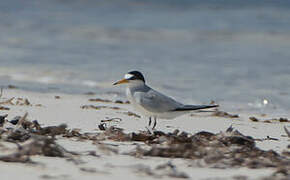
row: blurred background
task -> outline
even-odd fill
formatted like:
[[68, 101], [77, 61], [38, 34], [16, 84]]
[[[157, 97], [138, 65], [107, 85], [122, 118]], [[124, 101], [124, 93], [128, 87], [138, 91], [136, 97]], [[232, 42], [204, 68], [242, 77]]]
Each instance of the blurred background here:
[[112, 87], [112, 82], [121, 79], [126, 72], [133, 70], [139, 70], [144, 74], [148, 84], [183, 102], [190, 103], [208, 103], [213, 100], [220, 104], [226, 109], [237, 109], [261, 112], [289, 113], [290, 105], [290, 1], [280, 0], [267, 1], [237, 0], [157, 0], [48, 0], [0, 0], [0, 84], [5, 87], [11, 84], [22, 89], [45, 92], [86, 93], [84, 92], [109, 93], [124, 97], [124, 88]]

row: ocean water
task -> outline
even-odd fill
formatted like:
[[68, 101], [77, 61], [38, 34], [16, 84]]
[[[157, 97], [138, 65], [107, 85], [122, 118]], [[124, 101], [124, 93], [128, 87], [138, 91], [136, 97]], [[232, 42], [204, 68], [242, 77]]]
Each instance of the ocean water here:
[[135, 0], [8, 0], [0, 0], [0, 84], [4, 87], [10, 84], [16, 85], [22, 89], [45, 92], [53, 91], [71, 93], [82, 93], [92, 91], [98, 93], [114, 92], [123, 95], [124, 88], [112, 87], [113, 82], [120, 79], [125, 73], [131, 70], [138, 70], [143, 72], [149, 85], [185, 103], [207, 103], [213, 100], [222, 105], [226, 109], [244, 109], [257, 112], [276, 112], [282, 114], [289, 114], [290, 104], [290, 1], [278, 0], [269, 1], [237, 0], [204, 1], [200, 0], [149, 0], [145, 1]]

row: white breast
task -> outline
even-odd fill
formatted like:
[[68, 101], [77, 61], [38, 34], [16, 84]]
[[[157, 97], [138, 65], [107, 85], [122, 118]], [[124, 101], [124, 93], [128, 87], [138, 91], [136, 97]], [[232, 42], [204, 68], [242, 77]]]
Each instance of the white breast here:
[[154, 116], [154, 114], [150, 112], [145, 109], [139, 104], [138, 104], [133, 96], [133, 95], [130, 89], [128, 87], [126, 90], [126, 94], [128, 99], [134, 108], [134, 109], [138, 111], [144, 115], [148, 117], [153, 116]]

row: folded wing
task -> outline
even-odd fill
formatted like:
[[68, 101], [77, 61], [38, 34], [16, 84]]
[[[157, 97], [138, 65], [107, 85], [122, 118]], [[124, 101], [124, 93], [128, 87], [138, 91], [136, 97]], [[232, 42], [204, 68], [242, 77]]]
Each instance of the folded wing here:
[[184, 105], [167, 96], [160, 93], [152, 89], [148, 90], [150, 91], [144, 92], [135, 92], [134, 95], [135, 98], [137, 103], [143, 107], [145, 109], [151, 112], [160, 113], [171, 111], [180, 107], [183, 107]]
[[185, 105], [181, 107], [179, 107], [173, 110], [174, 111], [187, 111], [198, 110], [212, 108], [218, 107], [218, 105]]

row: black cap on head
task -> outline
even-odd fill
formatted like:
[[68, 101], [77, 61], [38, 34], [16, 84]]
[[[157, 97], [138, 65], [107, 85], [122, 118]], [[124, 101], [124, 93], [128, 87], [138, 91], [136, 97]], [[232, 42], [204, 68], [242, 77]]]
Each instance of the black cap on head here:
[[126, 74], [129, 74], [134, 75], [129, 79], [132, 80], [142, 80], [145, 84], [145, 80], [144, 77], [141, 72], [137, 71], [131, 71]]

